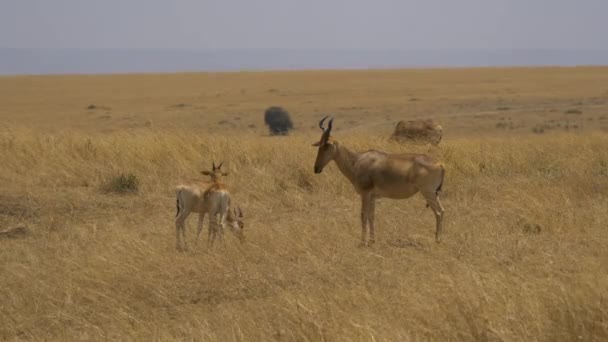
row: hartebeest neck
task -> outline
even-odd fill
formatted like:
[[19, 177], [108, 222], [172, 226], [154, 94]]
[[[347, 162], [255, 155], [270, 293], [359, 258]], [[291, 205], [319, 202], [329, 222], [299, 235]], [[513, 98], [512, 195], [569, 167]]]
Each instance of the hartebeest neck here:
[[355, 164], [359, 158], [360, 154], [356, 152], [352, 151], [338, 143], [339, 142], [334, 142], [334, 146], [336, 147], [336, 153], [334, 159], [339, 169], [343, 174], [352, 184], [356, 185], [354, 168]]

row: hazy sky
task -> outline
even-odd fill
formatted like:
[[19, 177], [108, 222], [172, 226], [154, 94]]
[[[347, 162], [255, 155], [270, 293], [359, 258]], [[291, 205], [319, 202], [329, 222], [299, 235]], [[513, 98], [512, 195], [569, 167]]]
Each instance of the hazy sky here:
[[0, 0], [0, 47], [25, 48], [176, 48], [184, 49], [225, 48], [356, 49], [388, 49], [405, 50], [428, 49], [524, 49], [531, 48], [608, 50], [608, 0], [298, 0]]

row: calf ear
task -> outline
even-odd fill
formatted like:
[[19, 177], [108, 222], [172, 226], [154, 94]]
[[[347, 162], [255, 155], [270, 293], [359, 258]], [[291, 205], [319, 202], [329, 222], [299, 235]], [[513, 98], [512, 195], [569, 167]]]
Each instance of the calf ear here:
[[319, 141], [311, 145], [317, 147], [321, 145], [321, 142]]
[[201, 171], [201, 174], [209, 176], [207, 175], [211, 175], [211, 172], [209, 171]]

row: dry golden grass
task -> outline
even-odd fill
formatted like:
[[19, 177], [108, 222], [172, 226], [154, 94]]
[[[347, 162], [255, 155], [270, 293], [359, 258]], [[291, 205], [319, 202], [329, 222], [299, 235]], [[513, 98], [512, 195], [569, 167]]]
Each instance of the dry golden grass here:
[[[0, 77], [0, 117], [5, 123], [0, 129], [0, 229], [25, 223], [30, 231], [25, 238], [0, 240], [0, 339], [49, 340], [363, 340], [409, 340], [600, 341], [608, 339], [608, 136], [601, 130], [608, 107], [608, 68], [508, 69], [260, 73], [44, 77]], [[336, 112], [335, 138], [356, 150], [417, 151], [440, 157], [447, 169], [443, 200], [446, 211], [443, 243], [434, 243], [434, 217], [420, 196], [405, 201], [381, 200], [376, 209], [377, 243], [373, 248], [356, 248], [360, 237], [359, 198], [333, 163], [320, 176], [312, 173], [316, 150], [309, 145], [320, 137], [317, 121], [324, 112]], [[241, 245], [228, 233], [226, 247], [207, 250], [204, 242], [185, 253], [175, 252], [174, 216], [175, 212], [174, 185], [208, 168], [212, 160], [225, 161], [235, 202], [245, 209], [247, 243]], [[386, 138], [398, 119], [433, 116], [444, 126], [445, 138], [438, 147], [389, 143]], [[263, 110], [274, 103], [290, 109], [297, 129], [288, 137], [269, 138], [263, 126]], [[135, 174], [140, 184], [138, 193], [117, 194], [106, 191], [108, 183], [119, 174]], [[582, 122], [576, 129], [557, 127], [536, 135], [532, 128], [551, 122]], [[189, 218], [188, 241], [193, 241], [196, 217]], [[519, 127], [496, 125], [509, 120]]]

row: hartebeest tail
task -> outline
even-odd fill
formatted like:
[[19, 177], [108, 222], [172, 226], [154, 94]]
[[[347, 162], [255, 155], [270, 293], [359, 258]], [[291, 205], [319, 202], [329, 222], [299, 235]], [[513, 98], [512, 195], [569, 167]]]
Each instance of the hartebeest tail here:
[[176, 217], [179, 215], [180, 211], [179, 195], [179, 191], [180, 191], [182, 190], [178, 190], [176, 196], [176, 214], [175, 218]]
[[443, 165], [441, 165], [441, 182], [438, 187], [436, 191], [436, 195], [439, 196], [440, 192], [441, 194], [442, 186], [444, 181], [445, 175], [445, 169]]
[[[441, 192], [443, 183], [445, 176], [445, 169], [442, 164], [441, 168], [442, 172], [441, 173], [441, 181], [438, 187], [435, 192], [435, 193], [438, 198]], [[430, 205], [427, 201], [426, 208], [429, 208], [430, 206]]]

